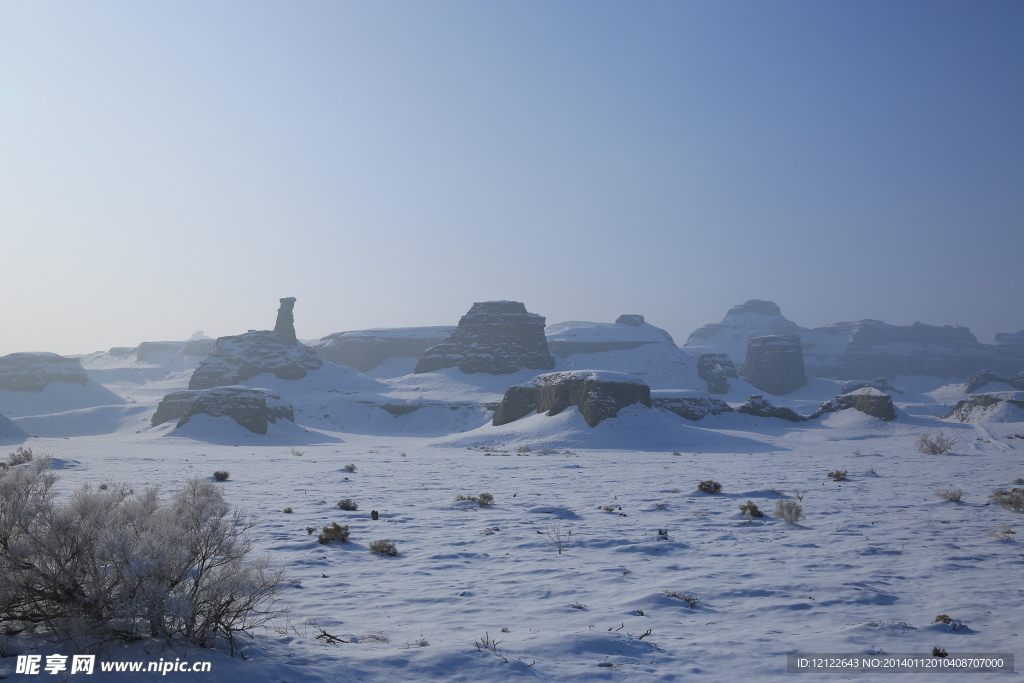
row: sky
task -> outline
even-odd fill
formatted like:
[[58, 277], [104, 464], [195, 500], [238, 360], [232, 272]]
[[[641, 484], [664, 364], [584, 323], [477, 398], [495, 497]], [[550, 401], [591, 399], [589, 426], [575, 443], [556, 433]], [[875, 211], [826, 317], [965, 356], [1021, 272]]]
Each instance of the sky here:
[[374, 327], [454, 325], [475, 301], [516, 299], [552, 323], [570, 320], [613, 321], [620, 313], [640, 313], [683, 343], [690, 332], [752, 297], [774, 300], [788, 318], [806, 327], [859, 319], [967, 325], [982, 340], [1024, 328], [1024, 3], [1014, 0], [699, 1], [514, 0], [113, 2], [6, 0], [0, 7], [0, 255], [6, 274], [0, 314], [0, 354], [38, 350], [69, 354], [189, 337], [199, 329], [213, 337], [273, 327], [279, 297], [295, 296], [299, 338]]

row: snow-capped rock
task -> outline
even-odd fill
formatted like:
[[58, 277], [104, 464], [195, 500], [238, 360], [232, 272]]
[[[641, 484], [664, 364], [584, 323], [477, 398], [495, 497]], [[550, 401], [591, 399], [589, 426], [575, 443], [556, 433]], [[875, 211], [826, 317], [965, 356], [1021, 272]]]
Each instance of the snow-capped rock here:
[[36, 352], [19, 352], [0, 357], [0, 389], [11, 391], [24, 391], [41, 392], [52, 382], [72, 383], [85, 386], [89, 378], [78, 359], [65, 357], [54, 353]]
[[498, 426], [512, 422], [531, 413], [545, 412], [550, 416], [556, 415], [568, 407], [575, 405], [592, 428], [605, 419], [615, 417], [622, 408], [637, 403], [651, 408], [650, 387], [634, 376], [623, 373], [584, 370], [580, 371], [559, 372], [540, 375], [527, 382], [508, 388], [491, 424]]
[[199, 392], [189, 403], [176, 428], [182, 428], [193, 418], [198, 415], [208, 415], [214, 417], [229, 417], [243, 427], [256, 434], [267, 434], [268, 423], [275, 423], [280, 419], [295, 421], [293, 407], [279, 396], [267, 390], [238, 386], [218, 386]]
[[739, 372], [751, 385], [763, 391], [776, 395], [786, 394], [799, 388], [806, 383], [803, 356], [799, 335], [770, 335], [749, 339], [745, 362]]
[[897, 415], [891, 397], [872, 387], [866, 387], [835, 397], [823, 403], [810, 417], [811, 420], [824, 414], [849, 409], [857, 410], [868, 415], [886, 421], [896, 420]]
[[418, 358], [428, 349], [444, 341], [457, 329], [453, 326], [377, 329], [340, 332], [323, 337], [313, 348], [322, 359], [338, 364], [355, 368], [364, 372], [375, 368], [385, 361], [394, 358], [405, 357]]

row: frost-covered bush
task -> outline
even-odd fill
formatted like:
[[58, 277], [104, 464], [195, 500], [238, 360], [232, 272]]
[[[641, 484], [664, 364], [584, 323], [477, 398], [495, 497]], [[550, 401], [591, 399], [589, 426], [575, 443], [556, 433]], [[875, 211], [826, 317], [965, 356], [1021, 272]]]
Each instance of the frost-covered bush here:
[[345, 465], [343, 469], [351, 473], [356, 471], [358, 469], [356, 465], [352, 463]]
[[828, 472], [827, 476], [831, 478], [836, 482], [847, 481], [848, 470], [836, 470]]
[[961, 501], [963, 491], [959, 488], [955, 488], [953, 489], [937, 489], [936, 492], [937, 497], [942, 500], [957, 503]]
[[11, 466], [17, 466], [33, 461], [34, 456], [31, 448], [25, 448], [18, 446], [15, 451], [9, 454], [7, 464]]
[[213, 477], [216, 481], [221, 482], [227, 481], [229, 478], [229, 472], [225, 471], [216, 471], [213, 473]]
[[916, 445], [919, 452], [926, 454], [944, 454], [950, 452], [957, 440], [941, 431], [936, 433], [927, 432], [918, 435]]
[[763, 514], [752, 500], [748, 500], [746, 503], [741, 505], [740, 510], [743, 515], [748, 518], [762, 518]]
[[788, 501], [778, 500], [775, 506], [775, 517], [783, 519], [786, 523], [796, 524], [803, 515], [802, 506], [796, 502], [791, 500]]
[[326, 545], [332, 541], [347, 542], [350, 536], [349, 525], [340, 525], [336, 522], [324, 527], [322, 531], [318, 536], [318, 543]]
[[1017, 512], [1024, 512], [1024, 488], [1014, 488], [1008, 491], [1003, 489], [997, 489], [990, 495], [989, 500], [998, 504], [1005, 509]]
[[483, 507], [488, 506], [493, 504], [494, 498], [492, 494], [484, 492], [480, 494], [476, 497], [476, 501], [479, 507]]
[[706, 480], [699, 482], [698, 489], [706, 493], [711, 494], [721, 493], [722, 485], [716, 481], [710, 480]]
[[54, 488], [57, 477], [48, 470], [49, 459], [43, 458], [26, 467], [0, 472], [0, 620], [10, 628], [31, 624], [35, 633], [55, 641], [71, 641], [81, 649], [113, 640], [131, 641], [146, 638], [192, 642], [206, 648], [226, 643], [233, 651], [235, 635], [264, 624], [281, 612], [273, 609], [283, 582], [282, 571], [270, 569], [266, 560], [245, 561], [252, 548], [247, 533], [255, 522], [228, 506], [215, 484], [203, 478], [190, 478], [168, 503], [162, 503], [155, 488], [136, 493], [125, 484], [110, 485], [104, 492], [84, 486], [62, 503], [56, 502]]
[[344, 499], [339, 501], [336, 505], [339, 508], [346, 511], [353, 511], [358, 510], [358, 504], [350, 499]]
[[387, 540], [377, 540], [369, 543], [369, 550], [372, 554], [391, 556], [396, 556], [398, 553], [395, 543]]

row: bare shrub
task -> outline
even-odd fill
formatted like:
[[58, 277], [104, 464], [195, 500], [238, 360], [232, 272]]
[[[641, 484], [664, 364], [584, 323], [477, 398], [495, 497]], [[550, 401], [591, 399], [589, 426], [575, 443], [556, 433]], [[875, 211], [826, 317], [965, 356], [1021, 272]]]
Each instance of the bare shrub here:
[[225, 471], [216, 471], [212, 474], [214, 479], [219, 482], [227, 481], [229, 478], [229, 472]]
[[763, 514], [752, 500], [749, 500], [740, 506], [740, 510], [743, 515], [749, 519], [754, 518], [762, 518]]
[[770, 487], [769, 491], [774, 494], [780, 496], [786, 495], [783, 493], [785, 492], [774, 486]]
[[31, 448], [25, 448], [18, 446], [15, 451], [10, 453], [8, 457], [8, 466], [17, 466], [33, 461], [34, 456]]
[[398, 551], [395, 543], [387, 540], [377, 540], [369, 543], [369, 551], [374, 554], [388, 556], [396, 556]]
[[324, 526], [322, 531], [318, 536], [318, 543], [326, 545], [333, 541], [344, 543], [348, 541], [350, 534], [349, 525], [340, 525], [335, 522], [328, 526]]
[[664, 511], [668, 509], [668, 506], [664, 503], [657, 503], [653, 505], [655, 509], [660, 511]]
[[479, 507], [483, 507], [487, 506], [492, 505], [494, 501], [494, 497], [490, 494], [485, 492], [476, 497], [476, 501]]
[[989, 500], [998, 504], [1005, 509], [1016, 512], [1024, 512], [1024, 488], [1014, 488], [1009, 491], [1001, 489], [997, 489], [989, 496]]
[[560, 523], [556, 522], [553, 524], [545, 524], [546, 534], [550, 545], [556, 548], [559, 555], [563, 553], [561, 552], [570, 545], [567, 534], [563, 533]]
[[932, 655], [933, 657], [944, 658], [948, 656], [948, 652], [944, 649], [936, 646], [937, 647], [933, 647]]
[[291, 448], [291, 455], [295, 456], [300, 457], [304, 455], [304, 452], [299, 450], [295, 447]]
[[578, 610], [586, 610], [587, 606], [583, 603], [578, 601], [572, 604], [571, 607]]
[[828, 472], [827, 476], [831, 478], [836, 482], [847, 481], [848, 470], [836, 470]]
[[961, 502], [961, 499], [963, 491], [959, 488], [955, 488], [951, 489], [937, 489], [935, 492], [938, 498], [942, 500], [957, 503]]
[[1001, 522], [999, 530], [991, 530], [986, 533], [988, 537], [1002, 540], [1015, 541], [1014, 535], [1015, 537], [1016, 532], [1007, 522]]
[[927, 454], [944, 454], [951, 451], [956, 442], [955, 438], [940, 431], [936, 433], [930, 432], [919, 434], [916, 443], [917, 450], [922, 453]]
[[497, 655], [497, 645], [503, 641], [493, 639], [489, 636], [489, 632], [485, 632], [485, 637], [476, 641], [476, 646], [478, 651], [487, 650]]
[[351, 463], [346, 465], [342, 468], [351, 473], [356, 471], [357, 470], [357, 466], [355, 464]]
[[283, 509], [282, 512], [286, 514], [291, 514], [293, 513], [293, 509], [291, 507], [287, 507]]
[[32, 623], [41, 637], [86, 648], [114, 640], [131, 641], [147, 638], [191, 642], [206, 648], [224, 644], [234, 650], [235, 636], [266, 624], [282, 612], [273, 608], [284, 583], [282, 570], [270, 570], [267, 561], [245, 562], [252, 546], [247, 534], [256, 521], [227, 506], [218, 487], [205, 478], [192, 478], [164, 505], [154, 487], [135, 494], [126, 484], [112, 484], [99, 493], [86, 485], [58, 504], [53, 488], [58, 478], [48, 471], [49, 460], [44, 458], [25, 468], [9, 469], [0, 474], [0, 591], [0, 621]]
[[945, 614], [940, 614], [935, 617], [932, 623], [941, 623], [948, 624], [952, 623], [953, 619], [949, 615]]
[[662, 591], [667, 597], [678, 599], [686, 603], [689, 608], [694, 608], [700, 601], [700, 596], [689, 592], [681, 592], [676, 590], [669, 589]]
[[775, 516], [781, 519], [787, 523], [794, 524], [798, 522], [803, 516], [803, 509], [801, 505], [794, 501], [787, 501], [777, 500], [775, 507]]
[[722, 484], [710, 479], [702, 481], [698, 484], [698, 489], [709, 494], [716, 494], [722, 492]]
[[344, 499], [339, 501], [336, 505], [339, 508], [346, 511], [353, 511], [358, 510], [358, 504], [350, 499]]
[[796, 500], [802, 502], [803, 499], [806, 494], [806, 491], [799, 490], [795, 490], [793, 496]]

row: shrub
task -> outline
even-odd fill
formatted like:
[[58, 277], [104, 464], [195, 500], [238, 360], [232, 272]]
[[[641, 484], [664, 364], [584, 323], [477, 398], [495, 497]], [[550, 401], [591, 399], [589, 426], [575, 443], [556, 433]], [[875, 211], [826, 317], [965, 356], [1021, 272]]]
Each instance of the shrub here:
[[710, 480], [701, 481], [698, 485], [698, 489], [709, 494], [715, 494], [720, 493], [722, 489], [722, 485], [716, 481]]
[[668, 509], [668, 506], [664, 503], [657, 503], [653, 505], [655, 509], [660, 511], [664, 511]]
[[518, 453], [528, 453], [532, 452], [531, 446], [525, 445], [517, 448], [516, 451]]
[[847, 470], [836, 470], [828, 472], [827, 476], [831, 478], [837, 482], [846, 481], [848, 480], [847, 476], [848, 472]]
[[475, 499], [479, 507], [483, 507], [487, 506], [492, 505], [494, 501], [494, 496], [486, 492], [481, 494]]
[[686, 592], [682, 592], [675, 590], [664, 590], [663, 593], [668, 597], [681, 600], [686, 603], [688, 607], [692, 609], [698, 604], [701, 599], [699, 595]]
[[950, 452], [957, 440], [941, 431], [936, 433], [928, 432], [919, 434], [916, 444], [918, 451], [925, 454], [944, 454]]
[[1010, 541], [1015, 541], [1014, 537], [1016, 533], [1008, 523], [1002, 522], [998, 530], [991, 530], [987, 532], [987, 537]]
[[999, 504], [1002, 508], [1016, 512], [1024, 512], [1024, 489], [1020, 488], [1014, 488], [1009, 491], [998, 489], [994, 491], [989, 497], [990, 501]]
[[85, 485], [62, 503], [55, 502], [54, 487], [57, 477], [48, 471], [49, 459], [42, 458], [29, 467], [0, 472], [0, 574], [5, 578], [0, 589], [0, 621], [30, 623], [46, 639], [75, 642], [78, 647], [94, 646], [114, 640], [131, 641], [147, 638], [191, 642], [205, 648], [225, 644], [234, 652], [235, 634], [248, 632], [281, 614], [273, 607], [284, 584], [282, 570], [271, 570], [265, 560], [245, 562], [251, 548], [248, 532], [256, 522], [227, 506], [218, 487], [207, 479], [192, 478], [164, 505], [154, 487], [135, 494], [126, 484], [113, 484], [100, 493]]
[[377, 540], [369, 543], [369, 551], [374, 554], [379, 555], [392, 556], [396, 556], [398, 553], [395, 543], [387, 540]]
[[953, 489], [937, 489], [935, 492], [938, 498], [942, 500], [957, 503], [961, 501], [962, 493], [962, 489], [958, 488]]
[[803, 499], [806, 494], [806, 491], [799, 490], [795, 490], [793, 496], [796, 500], [802, 502]]
[[228, 480], [229, 476], [229, 472], [225, 471], [216, 471], [213, 473], [213, 477], [216, 481], [221, 482]]
[[752, 500], [749, 500], [740, 506], [740, 510], [743, 515], [748, 518], [762, 518], [763, 514]]
[[948, 653], [945, 649], [937, 647], [933, 647], [932, 656], [935, 657], [943, 658], [948, 656]]
[[796, 524], [803, 515], [802, 506], [794, 501], [787, 501], [777, 500], [775, 507], [775, 516], [782, 519], [787, 523]]
[[9, 454], [8, 459], [8, 464], [11, 466], [17, 466], [33, 461], [34, 456], [31, 448], [25, 448], [18, 446], [15, 451]]
[[342, 468], [351, 473], [356, 471], [358, 467], [354, 464], [351, 463], [346, 465]]
[[350, 499], [344, 499], [339, 501], [336, 505], [339, 508], [346, 511], [354, 511], [358, 509], [357, 503]]
[[291, 454], [294, 456], [300, 457], [304, 455], [304, 452], [299, 450], [298, 449], [293, 447], [291, 450]]
[[285, 507], [282, 512], [288, 514], [289, 514], [293, 513], [293, 509], [290, 507]]
[[572, 604], [571, 607], [578, 610], [586, 610], [587, 606], [583, 603], [578, 601]]
[[936, 616], [932, 623], [942, 623], [949, 624], [954, 620], [951, 617], [945, 614], [941, 614]]
[[344, 543], [348, 541], [350, 534], [349, 525], [340, 525], [335, 522], [328, 526], [324, 526], [322, 531], [318, 536], [318, 542], [324, 545], [328, 544], [332, 541], [337, 541]]

